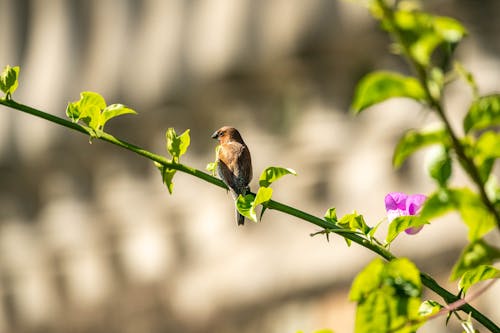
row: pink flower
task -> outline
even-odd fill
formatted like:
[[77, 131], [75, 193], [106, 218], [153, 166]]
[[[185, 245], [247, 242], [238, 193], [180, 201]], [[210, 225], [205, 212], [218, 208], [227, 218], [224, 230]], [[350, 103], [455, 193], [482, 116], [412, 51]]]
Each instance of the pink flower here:
[[[409, 216], [417, 214], [427, 198], [425, 195], [421, 194], [408, 195], [404, 193], [398, 192], [392, 192], [387, 194], [385, 198], [385, 206], [386, 208], [388, 221], [391, 222], [398, 216]], [[409, 228], [405, 230], [406, 233], [412, 235], [417, 233], [421, 230], [423, 226], [413, 228]]]

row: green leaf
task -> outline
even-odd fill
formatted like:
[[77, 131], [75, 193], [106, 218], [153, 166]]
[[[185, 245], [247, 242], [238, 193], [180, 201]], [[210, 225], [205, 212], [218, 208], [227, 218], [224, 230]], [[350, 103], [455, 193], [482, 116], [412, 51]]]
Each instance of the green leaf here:
[[389, 332], [391, 327], [391, 313], [390, 309], [392, 301], [388, 291], [382, 290], [377, 290], [367, 296], [366, 300], [359, 304], [356, 310], [355, 329], [355, 333]]
[[414, 332], [420, 324], [411, 325], [407, 323], [417, 320], [420, 303], [421, 285], [420, 274], [415, 265], [405, 258], [396, 259], [388, 263], [384, 263], [381, 259], [377, 258], [361, 271], [355, 279], [350, 292], [350, 299], [358, 302], [356, 314], [355, 332]]
[[485, 280], [500, 278], [500, 270], [492, 266], [488, 265], [482, 265], [472, 270], [467, 271], [462, 277], [459, 283], [459, 290], [462, 290], [465, 295], [467, 291], [472, 285]]
[[120, 115], [127, 114], [137, 114], [134, 110], [128, 108], [121, 104], [114, 104], [107, 106], [105, 100], [100, 94], [94, 92], [86, 91], [80, 94], [80, 100], [68, 103], [66, 110], [66, 115], [74, 122], [81, 120], [93, 130], [97, 137], [103, 130], [104, 126], [108, 120]]
[[173, 180], [174, 174], [175, 176], [176, 170], [174, 169], [170, 169], [160, 163], [154, 162], [155, 165], [159, 170], [161, 174], [163, 183], [165, 184], [170, 194], [172, 194], [174, 185]]
[[66, 113], [67, 117], [71, 119], [72, 121], [76, 123], [80, 118], [80, 113], [79, 102], [69, 102], [66, 109]]
[[468, 238], [471, 241], [477, 240], [481, 238], [490, 231], [495, 228], [496, 225], [494, 217], [484, 205], [478, 195], [469, 189], [465, 188], [463, 189], [456, 189], [451, 191], [452, 199], [456, 206], [464, 222], [469, 229]]
[[419, 213], [420, 218], [428, 221], [434, 218], [438, 217], [447, 213], [451, 211], [457, 207], [452, 200], [449, 191], [445, 189], [439, 189], [438, 191], [429, 195], [427, 199], [421, 209]]
[[273, 189], [269, 187], [260, 187], [257, 192], [255, 199], [252, 206], [253, 206], [254, 211], [257, 206], [267, 202], [272, 199], [271, 198], [273, 193]]
[[393, 156], [393, 163], [394, 167], [399, 168], [408, 157], [416, 151], [427, 146], [437, 144], [441, 144], [447, 147], [448, 145], [448, 139], [445, 128], [443, 126], [438, 128], [434, 127], [421, 130], [408, 130], [399, 141], [395, 149]]
[[432, 178], [437, 182], [440, 187], [446, 187], [448, 181], [452, 173], [452, 162], [448, 150], [441, 146], [437, 150], [430, 151], [427, 163], [427, 169], [430, 176]]
[[[260, 187], [256, 195], [248, 194], [244, 196], [240, 195], [239, 196], [236, 203], [237, 208], [240, 213], [255, 222], [258, 222], [256, 210], [257, 206], [261, 205], [271, 200], [273, 189], [268, 187]], [[265, 207], [264, 206], [260, 218], [262, 217]]]
[[397, 258], [399, 259], [393, 260], [386, 264], [385, 272], [386, 278], [385, 283], [387, 283], [394, 287], [399, 294], [408, 297], [417, 297], [421, 296], [422, 286], [419, 269], [411, 261], [406, 258]]
[[112, 104], [104, 108], [101, 115], [101, 127], [102, 129], [108, 120], [121, 115], [126, 114], [137, 114], [137, 112], [132, 109], [128, 108], [122, 104]]
[[255, 198], [255, 196], [251, 194], [246, 194], [248, 195], [243, 196], [240, 194], [236, 201], [236, 207], [240, 214], [255, 222], [257, 222], [257, 218], [253, 203]]
[[388, 234], [385, 241], [389, 244], [402, 232], [409, 228], [417, 228], [429, 223], [427, 220], [423, 219], [419, 216], [399, 216], [394, 219], [389, 225]]
[[381, 71], [377, 71], [366, 75], [358, 84], [354, 96], [353, 102], [351, 107], [356, 114], [373, 105], [395, 97], [405, 97], [413, 99], [417, 101], [422, 102], [426, 100], [426, 93], [416, 78], [404, 76], [396, 73]]
[[337, 219], [336, 208], [333, 207], [328, 209], [324, 216], [325, 220], [326, 220], [333, 223], [337, 223]]
[[14, 93], [18, 86], [18, 78], [20, 70], [19, 66], [12, 67], [7, 65], [4, 69], [0, 75], [0, 88], [6, 95], [6, 99], [10, 99], [12, 94]]
[[[457, 21], [451, 18], [447, 17], [434, 16], [424, 12], [403, 10], [399, 10], [394, 13], [395, 23], [398, 30], [402, 44], [409, 50], [409, 56], [423, 66], [429, 66], [432, 55], [437, 47], [444, 44], [450, 46], [454, 45], [460, 41], [467, 33], [465, 28]], [[451, 46], [447, 49], [453, 49]]]
[[486, 128], [491, 126], [500, 125], [500, 94], [495, 94], [481, 97], [473, 102], [468, 111], [464, 119], [463, 123], [464, 131], [468, 133], [472, 130], [478, 130]]
[[376, 258], [369, 263], [363, 270], [361, 270], [353, 281], [350, 291], [349, 295], [349, 299], [353, 301], [362, 301], [366, 299], [367, 295], [374, 291], [378, 289], [382, 283], [382, 273], [384, 269], [384, 262], [380, 258]]
[[443, 307], [442, 305], [435, 301], [431, 300], [425, 300], [420, 306], [418, 312], [419, 316], [424, 316], [422, 317], [431, 316], [437, 314]]
[[364, 217], [356, 212], [352, 212], [354, 213], [344, 215], [337, 223], [339, 226], [352, 230], [358, 230], [362, 232], [363, 234], [367, 234], [370, 230], [364, 219]]
[[483, 239], [479, 239], [467, 245], [462, 252], [459, 258], [455, 264], [453, 268], [451, 273], [450, 280], [455, 280], [462, 276], [466, 271], [472, 270], [482, 265], [489, 265], [493, 264], [496, 260], [500, 259], [500, 248], [497, 248], [486, 243]]
[[479, 239], [490, 231], [495, 228], [496, 224], [493, 216], [484, 205], [478, 195], [465, 187], [464, 189], [442, 189], [428, 197], [419, 214], [420, 218], [427, 220], [437, 217], [454, 209], [458, 211], [462, 219], [469, 229], [468, 234], [469, 241], [473, 241]]
[[218, 144], [215, 148], [215, 157], [214, 162], [207, 163], [206, 170], [209, 171], [214, 177], [217, 169], [218, 159], [218, 154], [221, 146], [219, 145]]
[[93, 92], [87, 91], [80, 94], [80, 100], [75, 102], [70, 102], [67, 107], [66, 112], [67, 116], [74, 122], [81, 120], [87, 125], [94, 131], [101, 130], [101, 112], [106, 106], [104, 98], [100, 94]]
[[167, 145], [166, 143], [167, 151], [171, 154], [174, 163], [178, 163], [180, 158], [187, 150], [190, 144], [190, 137], [189, 133], [191, 131], [188, 129], [183, 133], [179, 137], [173, 128], [168, 128], [166, 133], [166, 137]]
[[176, 172], [176, 170], [172, 169], [164, 168], [163, 174], [162, 175], [164, 184], [165, 184], [170, 194], [174, 193], [173, 192], [174, 183], [173, 182], [173, 178]]
[[106, 103], [104, 98], [98, 93], [89, 91], [85, 91], [80, 94], [81, 97], [79, 101], [79, 105], [82, 111], [84, 111], [88, 107], [94, 107], [98, 109], [100, 111], [106, 108]]
[[214, 176], [215, 174], [215, 173], [217, 166], [217, 162], [211, 162], [206, 165], [206, 170], [210, 172], [210, 174]]
[[476, 165], [477, 165], [482, 181], [485, 182], [487, 181], [490, 175], [494, 165], [495, 159], [500, 158], [500, 133], [496, 133], [492, 131], [487, 131], [480, 135], [480, 136], [473, 146], [473, 152], [472, 156]]
[[296, 175], [297, 175], [295, 171], [293, 169], [289, 168], [275, 167], [271, 166], [271, 167], [266, 168], [261, 174], [259, 181], [260, 186], [263, 187], [267, 187], [275, 181], [284, 176], [289, 174]]
[[473, 324], [471, 320], [471, 313], [469, 313], [469, 316], [467, 320], [465, 321], [462, 320], [460, 323], [463, 329], [464, 329], [464, 333], [479, 333], [479, 331], [475, 330]]
[[493, 159], [500, 158], [500, 134], [492, 131], [487, 131], [480, 136], [475, 146], [476, 155], [480, 160]]
[[434, 16], [434, 21], [433, 23], [434, 29], [440, 36], [444, 40], [449, 43], [457, 43], [461, 41], [461, 39], [467, 35], [467, 31], [465, 27], [458, 21], [452, 18], [448, 17], [438, 16]]
[[472, 73], [465, 68], [461, 62], [455, 61], [454, 64], [454, 69], [455, 71], [469, 86], [471, 88], [474, 99], [477, 99], [479, 95], [479, 89], [475, 79]]

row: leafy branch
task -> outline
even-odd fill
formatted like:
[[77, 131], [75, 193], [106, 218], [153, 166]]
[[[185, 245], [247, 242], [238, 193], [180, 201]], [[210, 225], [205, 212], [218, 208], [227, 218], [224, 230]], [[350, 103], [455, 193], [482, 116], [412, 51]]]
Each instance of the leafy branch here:
[[[454, 50], [459, 42], [467, 34], [466, 29], [453, 19], [445, 17], [432, 17], [425, 13], [410, 13], [402, 10], [398, 11], [387, 4], [386, 0], [376, 0], [371, 9], [383, 13], [379, 17], [387, 31], [393, 36], [403, 55], [410, 63], [417, 76], [417, 81], [411, 77], [403, 81], [407, 85], [411, 83], [415, 85], [400, 96], [409, 97], [428, 104], [430, 108], [434, 110], [444, 125], [445, 131], [459, 162], [475, 185], [482, 201], [494, 218], [498, 231], [500, 231], [500, 213], [488, 196], [485, 185], [487, 179], [481, 172], [471, 156], [467, 154], [465, 146], [451, 125], [443, 105], [443, 91], [445, 87], [443, 72], [447, 70]], [[425, 24], [431, 23], [434, 34], [430, 35], [439, 40], [426, 40], [429, 34], [425, 32], [416, 40], [408, 37], [408, 27], [401, 23], [404, 19], [408, 19], [412, 16], [415, 21], [419, 20], [423, 22], [414, 22], [414, 28], [422, 29]], [[431, 57], [436, 47], [445, 43], [446, 61], [438, 66], [432, 68]], [[469, 111], [469, 115], [464, 122], [464, 128], [466, 133], [475, 126], [478, 119], [484, 123], [483, 114], [473, 117]], [[492, 111], [490, 105], [484, 106], [482, 111], [478, 103], [474, 103], [477, 113], [488, 113]], [[475, 96], [477, 91], [477, 87], [472, 76], [469, 72], [469, 83]], [[497, 109], [495, 118], [495, 113], [491, 114], [491, 118], [487, 125], [498, 121], [499, 113]], [[463, 66], [459, 65], [459, 71], [464, 72]], [[401, 16], [407, 15], [410, 17], [397, 18]], [[426, 52], [418, 51], [423, 48]]]
[[[354, 242], [380, 256], [359, 272], [352, 285], [350, 299], [357, 302], [356, 332], [414, 332], [426, 321], [443, 314], [455, 315], [466, 332], [474, 331], [470, 318], [474, 318], [492, 332], [500, 332], [500, 327], [467, 303], [472, 297], [465, 297], [468, 290], [481, 281], [500, 279], [500, 270], [492, 265], [500, 258], [500, 249], [488, 243], [484, 237], [492, 230], [500, 230], [500, 188], [492, 171], [495, 163], [500, 156], [500, 134], [492, 128], [500, 123], [500, 94], [480, 96], [473, 76], [458, 62], [451, 63], [453, 51], [468, 32], [459, 22], [451, 18], [431, 15], [422, 11], [410, 1], [367, 0], [368, 6], [374, 16], [394, 40], [393, 50], [407, 60], [415, 75], [408, 76], [388, 71], [378, 71], [367, 74], [357, 85], [352, 106], [355, 113], [359, 113], [374, 105], [395, 97], [411, 98], [436, 114], [440, 120], [439, 126], [407, 130], [396, 145], [392, 163], [397, 169], [417, 150], [430, 146], [438, 147], [431, 161], [427, 166], [428, 174], [436, 183], [437, 190], [428, 196], [420, 194], [389, 193], [385, 199], [389, 227], [385, 241], [377, 240], [376, 233], [380, 223], [370, 227], [362, 215], [355, 212], [338, 217], [335, 208], [328, 209], [323, 218], [318, 217], [274, 200], [272, 184], [285, 175], [297, 175], [293, 169], [272, 166], [265, 169], [260, 176], [258, 191], [237, 197], [235, 204], [239, 212], [255, 222], [259, 221], [267, 209], [279, 211], [318, 226], [322, 229], [310, 235], [325, 235], [328, 241], [330, 232], [342, 236], [349, 247]], [[212, 175], [179, 162], [191, 143], [189, 129], [178, 135], [172, 127], [166, 131], [166, 149], [171, 158], [158, 155], [106, 133], [103, 126], [112, 118], [137, 112], [121, 104], [107, 105], [103, 97], [95, 92], [83, 92], [79, 100], [68, 104], [66, 114], [70, 121], [13, 101], [12, 95], [18, 86], [19, 67], [7, 66], [0, 76], [0, 88], [5, 94], [0, 104], [53, 122], [89, 136], [91, 143], [93, 139], [102, 140], [121, 147], [153, 161], [162, 176], [162, 180], [172, 195], [174, 187], [173, 178], [177, 172], [185, 173], [225, 189], [223, 182], [213, 176], [218, 160], [208, 164], [206, 168]], [[469, 244], [464, 248], [451, 272], [450, 280], [458, 280], [458, 294], [454, 294], [441, 287], [432, 277], [418, 269], [409, 259], [396, 257], [389, 249], [392, 242], [403, 232], [414, 235], [433, 219], [454, 210], [458, 212], [468, 229]], [[473, 100], [463, 122], [464, 135], [460, 137], [452, 127], [444, 108], [445, 89], [448, 83], [460, 77], [472, 88]], [[477, 192], [467, 188], [459, 188], [449, 185], [452, 172], [454, 157], [475, 185]], [[431, 300], [421, 301], [423, 285], [442, 297], [446, 304]], [[469, 319], [463, 319], [457, 311], [464, 311]], [[485, 291], [484, 287], [474, 298]]]
[[[341, 236], [349, 242], [353, 242], [368, 249], [388, 261], [393, 261], [397, 259], [389, 250], [352, 230], [338, 225], [336, 215], [332, 209], [328, 210], [324, 218], [320, 218], [311, 214], [277, 201], [270, 199], [262, 203], [266, 208], [290, 215], [315, 225], [327, 231]], [[226, 188], [225, 184], [219, 179], [203, 171], [190, 167], [178, 162], [178, 152], [174, 149], [170, 150], [177, 158], [171, 160], [113, 136], [101, 130], [97, 138], [135, 153], [152, 161], [163, 169], [174, 170], [190, 175], [222, 188]], [[17, 102], [10, 99], [0, 99], [0, 104], [16, 110], [21, 111], [71, 129], [91, 137], [95, 134], [95, 130], [88, 126], [82, 125], [53, 115]], [[448, 303], [456, 302], [461, 298], [451, 293], [439, 285], [432, 277], [420, 271], [417, 276], [421, 283], [439, 295]], [[496, 332], [500, 330], [491, 320], [469, 304], [464, 304], [459, 309], [469, 314], [492, 332]], [[267, 178], [263, 175], [262, 185], [268, 185], [274, 181], [274, 177]], [[171, 132], [170, 137], [176, 137], [175, 132]], [[357, 215], [352, 215], [347, 220], [351, 218], [357, 219]], [[255, 197], [254, 192], [249, 195]]]

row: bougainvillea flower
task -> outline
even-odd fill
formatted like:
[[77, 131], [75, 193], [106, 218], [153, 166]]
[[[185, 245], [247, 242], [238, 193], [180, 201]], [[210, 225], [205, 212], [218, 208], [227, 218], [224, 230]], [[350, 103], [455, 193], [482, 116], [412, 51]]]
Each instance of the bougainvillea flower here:
[[[388, 221], [391, 222], [398, 216], [409, 216], [417, 214], [427, 198], [424, 194], [418, 194], [408, 195], [404, 193], [398, 192], [392, 192], [387, 194], [385, 198], [385, 206], [386, 208]], [[405, 229], [405, 232], [412, 235], [417, 233], [421, 230], [423, 226], [418, 227]]]

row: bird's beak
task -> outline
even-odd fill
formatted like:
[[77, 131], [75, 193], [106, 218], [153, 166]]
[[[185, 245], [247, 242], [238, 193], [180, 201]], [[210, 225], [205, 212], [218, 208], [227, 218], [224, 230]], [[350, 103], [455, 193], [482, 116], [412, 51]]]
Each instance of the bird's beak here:
[[218, 139], [218, 131], [217, 131], [213, 133], [211, 137], [211, 138], [216, 139]]

